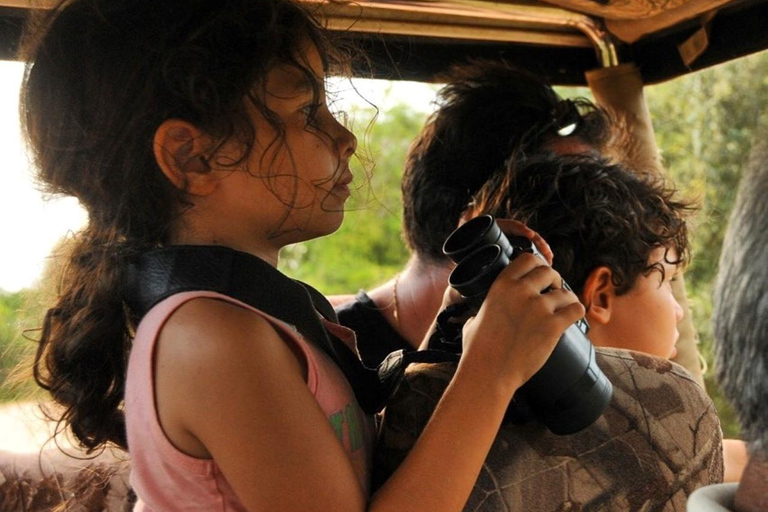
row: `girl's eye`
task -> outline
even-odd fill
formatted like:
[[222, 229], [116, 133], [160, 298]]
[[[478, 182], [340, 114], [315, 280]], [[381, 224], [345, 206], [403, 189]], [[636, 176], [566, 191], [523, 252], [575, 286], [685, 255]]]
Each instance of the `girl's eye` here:
[[318, 110], [322, 107], [322, 103], [310, 103], [300, 108], [300, 112], [308, 119], [314, 118]]

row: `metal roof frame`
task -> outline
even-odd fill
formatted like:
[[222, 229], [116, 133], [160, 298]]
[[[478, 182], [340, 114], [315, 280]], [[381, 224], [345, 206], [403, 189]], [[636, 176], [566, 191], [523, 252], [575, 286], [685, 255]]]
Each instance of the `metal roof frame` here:
[[[768, 0], [735, 0], [629, 42], [622, 41], [607, 28], [614, 20], [571, 10], [534, 0], [362, 0], [344, 3], [325, 0], [300, 0], [313, 8], [329, 29], [345, 40], [363, 49], [368, 58], [355, 64], [355, 73], [360, 76], [397, 80], [436, 81], [451, 64], [473, 58], [503, 59], [547, 77], [555, 85], [584, 85], [584, 71], [629, 61], [636, 62], [646, 84], [656, 83], [768, 48]], [[15, 59], [24, 21], [31, 9], [49, 6], [52, 0], [0, 0], [0, 59]], [[681, 47], [698, 45], [696, 59], [685, 59]]]

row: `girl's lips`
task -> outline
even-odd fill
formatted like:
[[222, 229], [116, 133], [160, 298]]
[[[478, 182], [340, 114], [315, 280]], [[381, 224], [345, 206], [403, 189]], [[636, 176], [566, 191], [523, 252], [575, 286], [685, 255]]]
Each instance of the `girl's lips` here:
[[338, 182], [334, 185], [333, 190], [338, 193], [342, 193], [348, 195], [350, 194], [349, 185], [353, 180], [353, 175], [348, 171], [345, 175], [340, 178]]
[[333, 191], [337, 194], [350, 195], [350, 191], [348, 186], [343, 184], [337, 184], [333, 189]]

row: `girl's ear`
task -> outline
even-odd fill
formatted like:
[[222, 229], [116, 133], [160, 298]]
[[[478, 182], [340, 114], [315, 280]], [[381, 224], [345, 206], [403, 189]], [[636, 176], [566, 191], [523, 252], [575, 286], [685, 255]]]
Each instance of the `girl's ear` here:
[[205, 151], [209, 146], [209, 139], [204, 132], [189, 122], [177, 119], [170, 119], [163, 122], [155, 132], [154, 141], [154, 155], [159, 168], [176, 187], [191, 195], [208, 195], [215, 189], [218, 181], [212, 173]]
[[599, 266], [592, 270], [584, 283], [581, 300], [586, 310], [586, 317], [588, 322], [603, 325], [609, 322], [615, 294], [615, 288], [612, 281], [612, 273], [611, 269], [605, 266]]

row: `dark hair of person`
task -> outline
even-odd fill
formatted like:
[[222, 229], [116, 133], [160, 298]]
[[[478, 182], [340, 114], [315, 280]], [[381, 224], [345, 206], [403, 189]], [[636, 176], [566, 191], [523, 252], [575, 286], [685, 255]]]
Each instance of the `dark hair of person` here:
[[731, 214], [723, 244], [713, 296], [714, 308], [712, 316], [716, 346], [715, 367], [718, 381], [737, 414], [742, 431], [742, 436], [749, 446], [751, 458], [768, 458], [768, 408], [765, 403], [768, 396], [768, 297], [765, 292], [768, 281], [768, 203], [768, 143], [764, 137], [768, 132], [768, 125], [763, 123], [762, 130], [757, 132], [754, 146], [740, 184], [737, 198]]
[[[522, 221], [542, 235], [554, 252], [553, 266], [579, 295], [590, 272], [599, 266], [611, 268], [613, 283], [619, 295], [630, 290], [639, 276], [658, 270], [663, 280], [665, 272], [661, 263], [648, 264], [649, 255], [657, 248], [667, 248], [665, 259], [668, 263], [684, 265], [689, 260], [689, 247], [686, 218], [694, 206], [676, 197], [676, 192], [657, 174], [639, 174], [599, 157], [581, 156], [560, 156], [552, 154], [519, 161], [503, 175], [495, 175], [478, 193], [474, 207], [476, 212]], [[675, 249], [676, 255], [671, 257], [669, 249]]]
[[410, 249], [424, 259], [434, 262], [447, 261], [441, 250], [443, 242], [456, 226], [472, 195], [496, 172], [502, 172], [509, 155], [529, 156], [542, 151], [547, 143], [559, 137], [556, 122], [561, 110], [576, 109], [579, 119], [575, 131], [569, 135], [597, 151], [610, 141], [610, 126], [607, 113], [584, 98], [565, 103], [547, 82], [535, 75], [504, 62], [478, 60], [453, 68], [448, 75], [447, 84], [439, 92], [436, 109], [411, 147], [406, 161], [402, 183], [404, 236]]
[[312, 16], [297, 4], [287, 0], [68, 0], [29, 23], [21, 58], [27, 61], [20, 108], [25, 138], [38, 172], [37, 179], [49, 194], [75, 196], [88, 213], [88, 226], [75, 236], [70, 259], [63, 272], [57, 304], [47, 312], [34, 365], [35, 380], [64, 408], [58, 422], [69, 424], [76, 439], [90, 451], [108, 443], [127, 447], [122, 406], [128, 357], [136, 322], [120, 297], [123, 262], [134, 254], [166, 244], [173, 221], [189, 204], [158, 168], [153, 152], [154, 133], [164, 121], [174, 118], [190, 122], [214, 138], [212, 153], [229, 139], [243, 147], [241, 162], [251, 153], [256, 135], [248, 110], [255, 108], [277, 131], [273, 144], [283, 144], [284, 132], [280, 119], [263, 101], [267, 74], [275, 64], [292, 64], [306, 76], [318, 99], [320, 86], [301, 52], [308, 42], [316, 46], [328, 67], [341, 62]]

